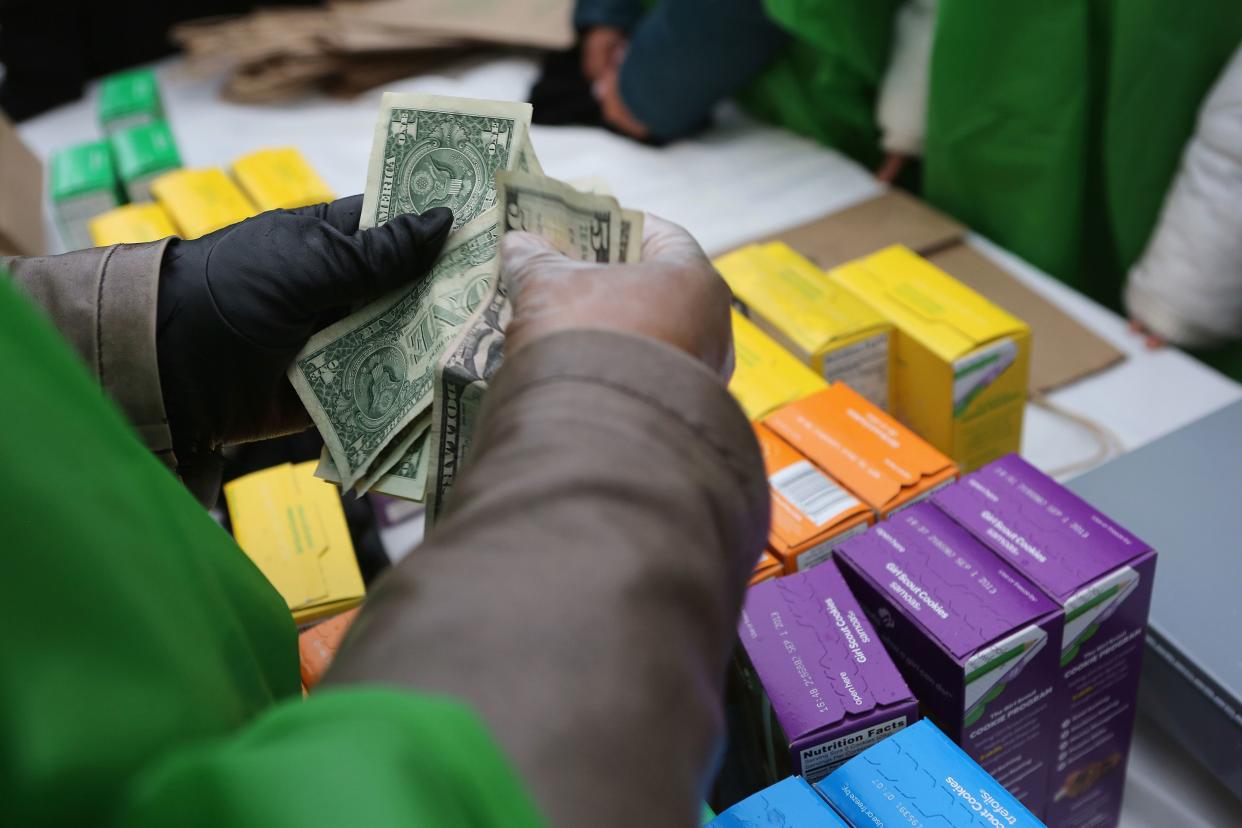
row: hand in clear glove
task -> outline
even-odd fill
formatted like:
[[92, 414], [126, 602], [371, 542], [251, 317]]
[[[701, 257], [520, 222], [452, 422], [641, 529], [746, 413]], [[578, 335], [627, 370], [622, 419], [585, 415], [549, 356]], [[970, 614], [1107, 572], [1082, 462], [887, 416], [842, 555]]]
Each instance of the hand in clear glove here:
[[296, 210], [268, 212], [195, 240], [174, 240], [166, 251], [160, 274], [156, 345], [162, 391], [179, 467], [213, 453], [222, 445], [290, 433], [308, 427], [310, 419], [286, 377], [286, 369], [311, 334], [346, 314], [352, 307], [423, 277], [437, 256], [452, 225], [451, 211], [440, 207], [420, 215], [402, 215], [377, 228], [359, 231], [361, 195]]
[[506, 285], [514, 314], [506, 332], [506, 352], [512, 353], [538, 339], [566, 329], [591, 329], [623, 332], [658, 340], [688, 353], [728, 381], [734, 367], [729, 289], [695, 240], [680, 226], [647, 214], [641, 264], [603, 265], [569, 260], [538, 235], [520, 232], [507, 233], [502, 240], [502, 280]]

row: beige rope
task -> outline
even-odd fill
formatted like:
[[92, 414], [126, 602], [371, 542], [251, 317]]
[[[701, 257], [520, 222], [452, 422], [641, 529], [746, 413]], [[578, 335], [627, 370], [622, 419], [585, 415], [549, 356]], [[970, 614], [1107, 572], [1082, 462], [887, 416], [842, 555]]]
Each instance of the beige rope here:
[[1051, 476], [1058, 479], [1091, 469], [1116, 456], [1125, 453], [1124, 445], [1114, 431], [1094, 420], [1065, 408], [1053, 402], [1041, 392], [1033, 392], [1030, 399], [1033, 404], [1053, 415], [1079, 427], [1093, 438], [1096, 444], [1096, 449], [1089, 457], [1045, 472]]

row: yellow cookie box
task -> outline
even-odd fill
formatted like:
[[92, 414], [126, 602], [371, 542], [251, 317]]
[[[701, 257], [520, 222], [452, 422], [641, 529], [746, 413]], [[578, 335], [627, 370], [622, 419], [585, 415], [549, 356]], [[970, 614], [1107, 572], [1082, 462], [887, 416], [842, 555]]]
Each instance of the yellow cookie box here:
[[290, 147], [260, 150], [239, 158], [233, 163], [232, 172], [240, 187], [261, 212], [276, 209], [289, 209], [331, 201], [335, 198], [332, 191], [297, 149]]
[[749, 319], [824, 380], [845, 382], [877, 406], [887, 409], [889, 402], [888, 373], [891, 326], [871, 308], [829, 280], [822, 270], [780, 241], [744, 247], [718, 258], [714, 263], [738, 299], [747, 306]]
[[89, 228], [94, 245], [102, 247], [117, 244], [129, 244], [150, 242], [176, 235], [176, 231], [161, 205], [151, 202], [132, 204], [113, 209], [90, 220]]
[[732, 323], [735, 359], [735, 369], [728, 389], [740, 404], [748, 419], [756, 421], [785, 404], [809, 395], [827, 387], [824, 381], [734, 309], [732, 313]]
[[898, 244], [834, 269], [829, 278], [876, 310], [894, 325], [891, 376], [893, 412], [897, 418], [959, 464], [964, 473], [1020, 448], [1023, 418], [1028, 391], [1031, 336], [1028, 326], [908, 249]]
[[171, 172], [157, 178], [151, 185], [151, 193], [165, 210], [183, 238], [194, 239], [243, 220], [260, 212], [242, 192], [229, 176], [218, 168], [184, 169]]
[[361, 603], [365, 592], [337, 487], [313, 476], [317, 460], [299, 464], [283, 464], [238, 478], [223, 486], [236, 541], [286, 601], [297, 625], [303, 624], [348, 610]]

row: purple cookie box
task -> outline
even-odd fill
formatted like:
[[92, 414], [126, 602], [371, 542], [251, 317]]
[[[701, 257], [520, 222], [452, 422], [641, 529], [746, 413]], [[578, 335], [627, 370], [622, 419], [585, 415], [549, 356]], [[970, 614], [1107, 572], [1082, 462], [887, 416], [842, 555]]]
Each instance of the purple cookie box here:
[[890, 518], [839, 548], [836, 559], [848, 582], [929, 717], [1032, 812], [1044, 816], [1051, 760], [1057, 753], [1054, 687], [1058, 674], [1058, 647], [1062, 633], [1062, 615], [1056, 604], [1013, 567], [1004, 562], [929, 503], [921, 503]]
[[1135, 716], [1145, 634], [1157, 558], [1149, 546], [1015, 454], [986, 465], [935, 496], [934, 504], [968, 530], [1003, 559], [1011, 562], [1065, 608], [1065, 634], [1061, 644], [1058, 691], [1060, 733], [1054, 768], [1049, 781], [1048, 824], [1070, 828], [1116, 825], [1119, 819], [1127, 759]]
[[772, 740], [781, 742], [771, 750], [788, 750], [793, 771], [814, 782], [883, 737], [913, 723], [918, 717], [918, 704], [835, 566], [828, 564], [763, 583], [749, 589], [738, 631], [747, 659], [747, 667], [762, 688], [779, 728], [773, 728]]

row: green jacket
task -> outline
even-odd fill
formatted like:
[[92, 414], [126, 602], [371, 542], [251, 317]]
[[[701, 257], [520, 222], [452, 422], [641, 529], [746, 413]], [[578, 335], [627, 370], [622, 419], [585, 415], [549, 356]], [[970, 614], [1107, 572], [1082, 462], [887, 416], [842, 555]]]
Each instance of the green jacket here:
[[0, 460], [9, 479], [0, 502], [0, 531], [6, 551], [0, 613], [4, 635], [0, 662], [0, 825], [264, 825], [541, 825], [528, 794], [475, 713], [452, 700], [378, 688], [337, 689], [301, 699], [295, 626], [283, 601], [223, 530], [145, 448], [46, 320], [0, 274], [0, 360], [6, 367], [5, 427], [0, 430]]
[[[1110, 307], [1118, 308], [1125, 272], [1143, 251], [1205, 95], [1242, 38], [1242, 18], [1236, 0], [1051, 0], [1029, 3], [940, 0], [932, 64], [924, 162], [924, 195], [928, 200], [1045, 271]], [[770, 15], [790, 31], [795, 41], [749, 90], [745, 100], [755, 113], [834, 146], [869, 166], [879, 161], [878, 130], [874, 117], [876, 95], [888, 62], [895, 0], [763, 0]]]

